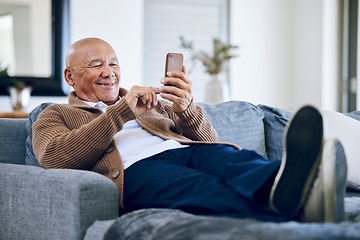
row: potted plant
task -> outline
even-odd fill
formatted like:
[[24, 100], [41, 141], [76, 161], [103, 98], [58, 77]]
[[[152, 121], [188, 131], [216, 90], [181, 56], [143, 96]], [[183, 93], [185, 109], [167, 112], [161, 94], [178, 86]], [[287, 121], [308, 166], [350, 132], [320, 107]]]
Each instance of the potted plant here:
[[211, 79], [208, 83], [206, 87], [205, 101], [211, 103], [215, 104], [223, 101], [223, 82], [218, 78], [218, 74], [227, 69], [229, 60], [237, 56], [233, 54], [230, 51], [239, 47], [237, 46], [226, 43], [223, 43], [219, 38], [213, 38], [213, 49], [212, 53], [208, 53], [202, 50], [194, 50], [192, 42], [187, 42], [183, 36], [180, 36], [181, 46], [182, 48], [190, 50], [192, 55], [191, 59], [192, 58], [194, 65], [197, 60], [201, 62], [204, 66], [207, 73], [211, 75]]
[[8, 75], [8, 67], [4, 67], [1, 65], [1, 61], [0, 64], [0, 78], [5, 77], [9, 76]]
[[0, 79], [7, 79], [11, 78], [11, 84], [8, 85], [8, 90], [10, 94], [11, 105], [12, 105], [14, 111], [24, 111], [24, 110], [27, 106], [29, 102], [32, 89], [32, 87], [30, 83], [25, 80], [20, 80], [15, 78], [9, 77], [8, 72], [8, 67], [2, 67], [0, 63]]

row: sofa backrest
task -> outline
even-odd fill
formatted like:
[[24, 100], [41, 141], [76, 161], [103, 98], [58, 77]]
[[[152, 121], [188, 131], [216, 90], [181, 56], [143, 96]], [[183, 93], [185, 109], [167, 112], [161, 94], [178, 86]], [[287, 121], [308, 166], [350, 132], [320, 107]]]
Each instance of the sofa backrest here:
[[[237, 144], [243, 148], [254, 149], [262, 155], [266, 157], [264, 126], [263, 121], [264, 115], [262, 111], [254, 105], [247, 102], [237, 101], [231, 101], [215, 105], [203, 103], [199, 103], [203, 108], [205, 117], [208, 118], [218, 133], [221, 142], [228, 142]], [[0, 119], [0, 129], [1, 133], [0, 140], [0, 162], [5, 163], [13, 163], [39, 166], [32, 149], [32, 131], [31, 127], [43, 109], [53, 103], [42, 103], [29, 114], [29, 119]]]
[[[199, 103], [203, 108], [205, 117], [209, 119], [212, 124], [217, 131], [221, 142], [229, 142], [234, 143], [244, 148], [253, 149], [271, 160], [277, 159], [281, 159], [282, 151], [282, 140], [283, 130], [289, 117], [291, 112], [262, 105], [256, 106], [250, 103], [242, 101], [231, 101], [215, 105], [203, 103]], [[31, 126], [43, 109], [53, 103], [42, 103], [29, 114], [29, 119], [0, 119], [0, 162], [32, 165], [39, 166], [32, 149], [32, 131]]]
[[242, 101], [229, 101], [215, 105], [204, 103], [198, 103], [203, 109], [205, 117], [210, 121], [212, 125], [218, 133], [220, 142], [227, 142], [236, 144], [242, 148], [255, 150], [264, 157], [267, 157], [265, 145], [265, 140], [264, 125], [263, 121], [264, 115], [261, 109], [248, 102]]
[[12, 119], [0, 118], [0, 163], [24, 164], [25, 156], [26, 155], [25, 142], [27, 135], [26, 125], [27, 119]]

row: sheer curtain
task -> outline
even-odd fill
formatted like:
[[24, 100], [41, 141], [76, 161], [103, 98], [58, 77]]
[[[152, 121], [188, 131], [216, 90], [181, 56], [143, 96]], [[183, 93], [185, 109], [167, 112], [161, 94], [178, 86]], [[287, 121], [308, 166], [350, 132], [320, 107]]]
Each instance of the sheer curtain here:
[[[193, 42], [194, 50], [204, 50], [210, 53], [212, 52], [212, 40], [214, 37], [219, 38], [224, 41], [228, 41], [229, 16], [228, 12], [229, 6], [229, 0], [147, 0], [145, 1], [144, 48], [144, 85], [149, 86], [160, 86], [159, 80], [164, 76], [165, 60], [166, 53], [171, 52], [182, 52], [184, 55], [184, 63], [190, 71], [189, 74], [193, 84], [193, 93], [195, 101], [204, 101], [205, 85], [210, 79], [210, 75], [205, 72], [202, 64], [198, 61], [194, 66], [191, 60], [191, 51], [181, 48], [180, 36], [182, 36], [188, 41]], [[223, 73], [222, 77], [227, 81], [227, 73]]]

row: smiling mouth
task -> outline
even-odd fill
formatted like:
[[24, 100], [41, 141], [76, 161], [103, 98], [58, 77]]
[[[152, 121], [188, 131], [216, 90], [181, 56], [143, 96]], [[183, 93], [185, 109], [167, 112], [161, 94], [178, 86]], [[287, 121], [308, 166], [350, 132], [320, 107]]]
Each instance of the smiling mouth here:
[[104, 86], [112, 86], [116, 84], [114, 83], [109, 84], [101, 83], [97, 83], [97, 85]]

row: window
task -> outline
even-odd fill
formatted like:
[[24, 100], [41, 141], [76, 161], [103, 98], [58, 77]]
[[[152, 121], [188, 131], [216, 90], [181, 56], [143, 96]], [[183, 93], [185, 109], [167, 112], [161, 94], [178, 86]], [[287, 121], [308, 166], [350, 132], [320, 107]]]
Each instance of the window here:
[[4, 68], [8, 67], [8, 73], [14, 72], [15, 64], [14, 46], [13, 41], [13, 17], [10, 13], [6, 15], [0, 16], [0, 70], [4, 69]]
[[343, 112], [349, 112], [358, 109], [357, 98], [357, 66], [358, 52], [357, 48], [358, 34], [358, 0], [347, 0], [343, 2], [343, 10], [344, 8], [343, 17], [343, 74], [342, 109]]
[[[184, 63], [190, 71], [189, 76], [193, 84], [193, 95], [196, 102], [204, 101], [205, 85], [210, 80], [210, 76], [205, 72], [201, 63], [197, 62], [195, 66], [192, 65], [190, 52], [181, 48], [180, 36], [184, 36], [185, 40], [193, 42], [195, 50], [199, 50], [212, 51], [212, 40], [215, 36], [223, 41], [228, 41], [228, 14], [229, 0], [224, 0], [146, 0], [145, 3], [144, 64], [144, 86], [160, 86], [159, 80], [164, 77], [165, 59], [166, 53], [171, 52], [182, 52], [184, 55]], [[227, 75], [225, 72], [223, 79], [227, 80]]]
[[[64, 57], [64, 53], [69, 45], [68, 35], [69, 29], [68, 22], [69, 18], [68, 13], [69, 11], [68, 6], [69, 0], [61, 0], [21, 1], [23, 4], [17, 4], [16, 1], [7, 0], [5, 5], [1, 0], [0, 9], [0, 15], [4, 15], [4, 11], [12, 14], [13, 18], [13, 41], [8, 49], [13, 47], [15, 59], [11, 61], [15, 62], [15, 67], [9, 66], [9, 73], [15, 75], [0, 80], [0, 95], [8, 95], [7, 87], [12, 84], [13, 79], [19, 80], [28, 81], [34, 85], [32, 93], [33, 96], [63, 96], [65, 90], [62, 83], [63, 75], [63, 68], [62, 64]], [[31, 66], [36, 62], [40, 65], [32, 67], [28, 70], [23, 68]], [[28, 58], [30, 52], [35, 52], [34, 57]], [[15, 40], [20, 38], [20, 42], [26, 44], [18, 46], [19, 41]], [[22, 68], [18, 60], [23, 62]], [[39, 33], [33, 30], [41, 31]], [[45, 40], [43, 43], [40, 39]], [[20, 57], [16, 57], [18, 53]], [[29, 45], [33, 43], [36, 45]]]

